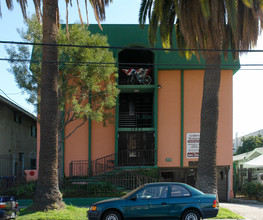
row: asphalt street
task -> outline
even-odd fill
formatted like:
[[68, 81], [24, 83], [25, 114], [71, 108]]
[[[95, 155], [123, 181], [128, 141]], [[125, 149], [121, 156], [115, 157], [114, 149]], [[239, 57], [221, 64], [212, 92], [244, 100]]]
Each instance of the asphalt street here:
[[220, 203], [220, 207], [226, 208], [232, 211], [233, 212], [238, 214], [242, 216], [247, 220], [263, 220], [263, 204], [246, 204], [228, 203]]

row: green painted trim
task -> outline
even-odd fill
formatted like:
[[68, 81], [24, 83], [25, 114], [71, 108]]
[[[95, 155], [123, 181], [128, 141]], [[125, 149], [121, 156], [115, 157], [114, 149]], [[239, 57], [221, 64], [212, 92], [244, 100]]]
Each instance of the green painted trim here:
[[134, 93], [136, 89], [136, 93], [141, 93], [150, 92], [154, 91], [155, 87], [155, 85], [118, 85], [118, 89], [120, 89], [122, 93]]
[[91, 129], [92, 124], [91, 126], [92, 122], [91, 124], [91, 119], [89, 116], [89, 120], [88, 125], [89, 126], [88, 133], [88, 139], [89, 137], [88, 142], [88, 152], [89, 156], [88, 154], [88, 160], [91, 161], [91, 146], [92, 148], [91, 143], [91, 131], [92, 127]]
[[[64, 127], [62, 132], [63, 138], [62, 136], [63, 140], [62, 148], [62, 152], [63, 156], [62, 154], [63, 159], [62, 163], [63, 169], [62, 167], [63, 171], [63, 175], [65, 178], [65, 163], [64, 165], [65, 161], [65, 127]], [[62, 116], [64, 120], [65, 110], [63, 110], [62, 115]]]
[[181, 153], [180, 162], [180, 166], [183, 167], [184, 151], [184, 70], [181, 70], [181, 141], [180, 139], [181, 145]]
[[119, 119], [118, 115], [119, 117], [119, 97], [118, 95], [116, 102], [115, 118], [115, 166], [118, 166], [118, 146], [119, 134], [118, 134], [120, 129], [118, 127]]
[[[155, 166], [157, 166], [158, 160], [158, 156], [157, 152], [158, 146], [158, 88], [158, 69], [156, 65], [155, 64], [154, 71], [154, 87], [155, 85], [154, 94], [154, 105], [153, 109], [154, 113], [154, 119], [155, 143], [155, 149], [154, 162]], [[157, 63], [158, 63], [159, 56], [158, 58], [159, 53], [157, 52], [155, 53], [154, 54], [154, 62]]]
[[[118, 125], [119, 123], [119, 95], [118, 95], [116, 100], [115, 115], [115, 167], [119, 166], [118, 165], [118, 147], [119, 133], [118, 135], [119, 129]], [[118, 63], [118, 57], [119, 51], [116, 51], [118, 52], [114, 52], [116, 53], [114, 54], [117, 61], [117, 67], [119, 66]], [[116, 80], [118, 86], [118, 84], [119, 79], [118, 78]]]
[[[92, 158], [91, 159], [92, 143], [92, 123], [91, 118], [89, 115], [88, 130], [88, 154], [89, 168], [89, 172], [91, 175], [92, 171], [92, 167], [90, 166], [92, 166], [91, 162]], [[89, 103], [91, 103], [92, 102], [91, 97], [91, 92], [89, 92]]]

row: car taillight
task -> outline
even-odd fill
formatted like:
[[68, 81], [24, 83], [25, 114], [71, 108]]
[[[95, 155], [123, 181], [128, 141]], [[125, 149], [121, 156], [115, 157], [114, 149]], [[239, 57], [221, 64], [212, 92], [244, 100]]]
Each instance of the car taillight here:
[[6, 203], [0, 203], [0, 208], [6, 208]]
[[216, 208], [217, 206], [217, 200], [215, 199], [213, 203], [213, 208]]

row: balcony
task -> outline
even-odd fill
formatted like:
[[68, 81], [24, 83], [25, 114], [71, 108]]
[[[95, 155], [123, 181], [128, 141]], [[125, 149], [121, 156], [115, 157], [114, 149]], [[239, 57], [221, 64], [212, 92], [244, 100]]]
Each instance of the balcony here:
[[154, 84], [154, 80], [153, 75], [154, 77], [153, 70], [154, 69], [140, 68], [136, 69], [130, 68], [126, 68], [128, 69], [119, 69], [119, 76], [118, 81], [119, 79], [119, 85], [152, 85]]
[[136, 112], [133, 114], [128, 113], [130, 112], [120, 112], [119, 115], [119, 127], [122, 128], [132, 128], [141, 127], [139, 128], [148, 127], [152, 127], [153, 125], [153, 113], [151, 112]]

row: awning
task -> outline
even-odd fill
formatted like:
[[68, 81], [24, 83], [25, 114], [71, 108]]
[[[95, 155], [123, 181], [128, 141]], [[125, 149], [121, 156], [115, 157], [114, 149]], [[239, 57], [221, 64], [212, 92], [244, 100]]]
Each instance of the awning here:
[[263, 155], [261, 155], [257, 157], [252, 160], [248, 161], [249, 162], [244, 163], [244, 168], [263, 168]]

